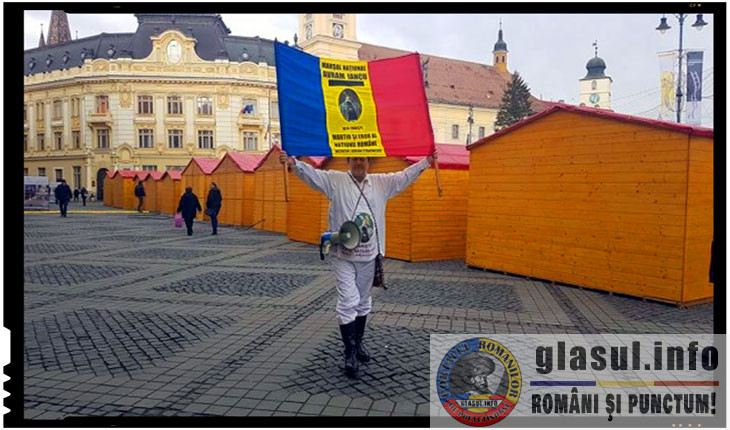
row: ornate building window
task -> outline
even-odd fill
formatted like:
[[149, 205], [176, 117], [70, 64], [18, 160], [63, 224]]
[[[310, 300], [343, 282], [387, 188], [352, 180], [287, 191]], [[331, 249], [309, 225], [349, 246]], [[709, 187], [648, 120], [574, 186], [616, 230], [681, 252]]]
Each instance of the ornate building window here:
[[71, 99], [71, 116], [74, 117], [79, 117], [80, 113], [80, 99], [77, 97]]
[[185, 166], [177, 165], [166, 165], [166, 170], [175, 171], [180, 171], [184, 170]]
[[28, 176], [29, 174], [29, 170], [28, 168], [24, 168], [24, 176]]
[[168, 115], [183, 115], [183, 104], [181, 96], [167, 96], [167, 111]]
[[62, 132], [54, 132], [54, 146], [56, 150], [62, 150], [63, 148], [63, 141]]
[[339, 20], [343, 20], [345, 16], [345, 14], [333, 14], [333, 18]]
[[105, 149], [109, 148], [109, 130], [106, 128], [101, 128], [96, 130], [97, 144], [97, 148]]
[[157, 171], [157, 166], [155, 165], [143, 165], [141, 166], [143, 171]]
[[153, 114], [153, 103], [154, 105], [153, 97], [148, 95], [139, 95], [138, 98], [138, 114], [145, 115], [149, 115]]
[[454, 139], [458, 139], [459, 137], [459, 126], [455, 124], [453, 125], [452, 126], [452, 138]]
[[81, 167], [79, 166], [73, 166], [73, 174], [74, 188], [80, 188], [81, 186]]
[[247, 131], [243, 131], [243, 149], [247, 151], [256, 151], [258, 148], [258, 133]]
[[24, 134], [24, 152], [28, 152], [28, 135], [26, 134]]
[[37, 134], [37, 147], [38, 151], [45, 151], [45, 145], [44, 138], [44, 134]]
[[485, 127], [479, 127], [478, 132], [478, 139], [481, 139], [485, 137]]
[[213, 114], [212, 98], [208, 96], [202, 96], [197, 98], [197, 115], [204, 115], [209, 116]]
[[38, 170], [38, 176], [42, 176], [45, 177], [46, 175], [46, 169], [42, 167], [39, 167]]
[[591, 88], [592, 90], [596, 90], [597, 88], [597, 81], [595, 80], [594, 79], [591, 83]]
[[258, 104], [256, 99], [242, 99], [242, 107], [241, 114], [246, 115], [251, 115], [253, 116], [258, 115]]
[[213, 130], [198, 130], [198, 145], [200, 149], [213, 149], [214, 147], [213, 134]]
[[43, 102], [40, 102], [36, 103], [36, 119], [41, 122], [44, 118], [44, 104]]
[[55, 120], [57, 119], [61, 119], [63, 114], [62, 111], [62, 101], [60, 100], [54, 100], [53, 103], [53, 119]]
[[73, 148], [75, 149], [79, 149], [81, 148], [80, 141], [80, 131], [72, 131], [72, 136]]
[[271, 101], [270, 106], [270, 117], [273, 118], [279, 118], [279, 112], [278, 101]]
[[96, 113], [103, 114], [107, 113], [109, 108], [109, 103], [108, 96], [106, 95], [98, 95], [100, 96], [96, 96]]
[[27, 122], [27, 106], [28, 105], [24, 104], [23, 109], [23, 121], [26, 122]]
[[61, 168], [56, 168], [55, 171], [55, 178], [56, 182], [58, 182], [63, 179], [63, 169]]
[[153, 129], [138, 129], [138, 142], [140, 148], [154, 148]]
[[168, 131], [168, 148], [183, 148], [183, 130], [179, 129], [172, 129]]

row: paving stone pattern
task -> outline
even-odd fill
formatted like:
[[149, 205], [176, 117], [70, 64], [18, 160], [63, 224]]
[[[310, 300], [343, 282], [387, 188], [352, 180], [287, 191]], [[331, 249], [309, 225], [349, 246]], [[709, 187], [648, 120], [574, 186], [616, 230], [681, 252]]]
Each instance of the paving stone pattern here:
[[[209, 223], [196, 222], [194, 237], [186, 237], [184, 229], [174, 229], [171, 216], [74, 213], [81, 206], [72, 202], [68, 219], [52, 215], [26, 215], [24, 225], [24, 418], [29, 419], [61, 419], [72, 416], [335, 416], [415, 416], [428, 414], [428, 350], [430, 333], [711, 333], [713, 304], [683, 309], [660, 303], [540, 282], [466, 267], [462, 260], [416, 264], [386, 259], [387, 291], [376, 290], [365, 338], [374, 360], [361, 367], [361, 379], [353, 382], [342, 375], [342, 344], [333, 314], [337, 298], [329, 261], [320, 262], [316, 246], [289, 242], [283, 234], [220, 225], [218, 236], [211, 236]], [[103, 209], [96, 202], [86, 209]]]
[[74, 285], [90, 281], [99, 281], [139, 270], [140, 268], [124, 266], [116, 266], [112, 265], [102, 266], [95, 266], [90, 264], [64, 263], [52, 259], [53, 263], [43, 264], [35, 264], [24, 267], [24, 276], [25, 282], [50, 285]]
[[198, 275], [188, 280], [178, 281], [166, 286], [155, 288], [156, 291], [161, 291], [185, 293], [249, 296], [283, 297], [298, 288], [308, 284], [315, 277], [303, 275], [281, 274], [271, 274], [250, 272], [214, 271]]

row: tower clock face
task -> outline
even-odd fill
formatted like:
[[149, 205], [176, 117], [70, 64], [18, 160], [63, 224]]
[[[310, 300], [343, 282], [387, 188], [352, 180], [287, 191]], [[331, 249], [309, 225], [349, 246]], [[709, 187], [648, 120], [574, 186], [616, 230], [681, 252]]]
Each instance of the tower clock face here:
[[344, 36], [344, 29], [342, 24], [335, 23], [334, 25], [333, 23], [333, 36], [337, 38], [343, 38]]
[[600, 97], [598, 94], [594, 93], [590, 95], [589, 100], [591, 103], [595, 104], [599, 102], [600, 101]]

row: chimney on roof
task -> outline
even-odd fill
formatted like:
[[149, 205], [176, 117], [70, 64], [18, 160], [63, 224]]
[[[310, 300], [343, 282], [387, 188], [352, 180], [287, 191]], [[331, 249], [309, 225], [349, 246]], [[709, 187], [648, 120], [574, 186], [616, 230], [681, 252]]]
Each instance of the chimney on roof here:
[[67, 14], [61, 10], [53, 10], [52, 12], [47, 41], [48, 46], [71, 41], [71, 34]]
[[42, 47], [46, 46], [46, 45], [43, 32], [43, 24], [41, 24], [41, 33], [38, 46], [39, 48]]

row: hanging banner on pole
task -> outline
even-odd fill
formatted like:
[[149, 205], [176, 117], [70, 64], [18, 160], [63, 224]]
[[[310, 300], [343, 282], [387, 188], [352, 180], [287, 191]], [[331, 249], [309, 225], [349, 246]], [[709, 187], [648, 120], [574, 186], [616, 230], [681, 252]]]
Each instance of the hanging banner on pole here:
[[418, 54], [372, 61], [347, 61], [317, 57], [277, 42], [275, 50], [282, 147], [287, 154], [294, 156], [323, 156], [340, 157], [359, 156], [374, 157], [397, 156], [427, 156], [433, 153], [435, 146]]
[[687, 64], [686, 111], [685, 123], [693, 125], [699, 125], [702, 121], [702, 111], [701, 107], [702, 99], [702, 84], [703, 62], [703, 51], [687, 51]]
[[658, 52], [660, 71], [660, 86], [661, 90], [660, 94], [659, 119], [667, 121], [676, 121], [676, 78], [677, 56], [677, 51]]

